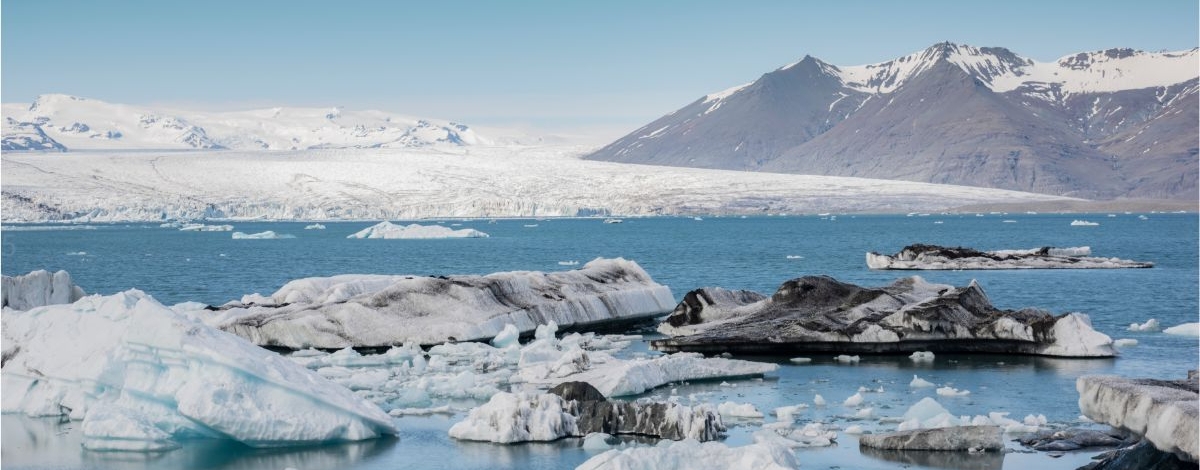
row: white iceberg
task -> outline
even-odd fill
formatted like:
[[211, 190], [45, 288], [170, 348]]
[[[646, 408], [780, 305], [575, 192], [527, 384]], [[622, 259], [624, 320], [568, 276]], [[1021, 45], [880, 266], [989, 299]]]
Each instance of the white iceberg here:
[[1078, 220], [1074, 220], [1069, 224], [1072, 226], [1099, 226], [1100, 224], [1096, 222], [1093, 222], [1085, 220], [1080, 220], [1076, 219]]
[[717, 406], [718, 413], [723, 417], [753, 419], [762, 419], [765, 415], [752, 404], [748, 403], [736, 403], [727, 401], [722, 403]]
[[454, 238], [487, 238], [489, 234], [473, 229], [462, 229], [456, 230], [438, 225], [425, 226], [419, 224], [399, 225], [384, 221], [348, 236], [346, 238], [359, 239], [431, 239]]
[[957, 397], [962, 396], [966, 396], [970, 394], [970, 390], [960, 390], [949, 386], [945, 386], [937, 389], [936, 390], [937, 395], [942, 396]]
[[232, 232], [232, 239], [291, 239], [296, 237], [288, 234], [279, 234], [273, 231], [265, 231], [256, 233], [248, 234], [241, 232]]
[[305, 226], [304, 229], [307, 230], [322, 230], [326, 229], [326, 226], [322, 224], [318, 223], [313, 223], [315, 224], [310, 224]]
[[1200, 337], [1200, 323], [1186, 323], [1164, 329], [1163, 333], [1171, 335], [1183, 336]]
[[37, 270], [24, 275], [0, 277], [0, 307], [7, 307], [17, 310], [26, 310], [36, 307], [48, 305], [73, 303], [83, 297], [85, 293], [79, 286], [75, 285], [69, 273], [61, 270], [52, 274], [45, 270]]
[[855, 394], [849, 397], [843, 402], [843, 406], [848, 407], [856, 407], [862, 404], [864, 400], [863, 394], [855, 392]]
[[935, 384], [924, 379], [920, 378], [916, 375], [914, 375], [912, 381], [910, 381], [909, 386], [913, 388], [923, 388], [934, 387]]
[[912, 353], [909, 357], [912, 361], [917, 362], [930, 362], [934, 361], [935, 357], [934, 353], [929, 351], [917, 351]]
[[1084, 376], [1077, 379], [1076, 388], [1079, 394], [1078, 406], [1085, 416], [1097, 422], [1128, 430], [1147, 439], [1159, 450], [1174, 453], [1194, 463], [1200, 456], [1200, 414], [1197, 410], [1198, 397], [1195, 379], [1172, 381], [1148, 379], [1133, 379], [1114, 376]]
[[567, 402], [557, 395], [545, 393], [541, 394], [517, 394], [502, 392], [496, 394], [485, 404], [471, 410], [466, 419], [455, 424], [449, 430], [449, 435], [455, 439], [507, 443], [535, 441], [552, 441], [565, 437], [579, 434], [575, 416], [566, 411]]
[[578, 466], [575, 470], [638, 470], [689, 469], [697, 468], [728, 469], [741, 468], [761, 470], [779, 470], [799, 468], [799, 462], [795, 455], [786, 447], [777, 443], [762, 442], [740, 447], [732, 447], [719, 442], [701, 442], [690, 439], [676, 442], [666, 441], [655, 447], [638, 447], [621, 450], [610, 450], [595, 456]]
[[1128, 328], [1129, 331], [1138, 332], [1147, 332], [1160, 331], [1161, 329], [1160, 323], [1155, 319], [1152, 318], [1141, 324], [1135, 323], [1131, 323]]
[[257, 447], [320, 442], [362, 440], [397, 432], [390, 418], [372, 403], [282, 357], [169, 309], [140, 291], [132, 290], [105, 297], [89, 296], [69, 305], [53, 305], [23, 312], [6, 311], [3, 317], [4, 352], [2, 412], [39, 416], [64, 416], [83, 421], [84, 445], [94, 450], [151, 450], [171, 448], [178, 439], [199, 437], [226, 438]]
[[444, 277], [354, 275], [302, 279], [289, 282], [269, 297], [250, 295], [205, 318], [209, 324], [251, 340], [257, 344], [300, 349], [312, 347], [332, 349], [366, 346], [383, 347], [413, 342], [432, 345], [454, 340], [491, 340], [511, 323], [521, 332], [533, 331], [537, 325], [553, 322], [565, 326], [579, 326], [644, 319], [669, 311], [675, 303], [669, 288], [655, 282], [636, 262], [619, 259], [595, 259], [579, 269], [549, 273], [525, 271]]
[[191, 223], [187, 224], [184, 224], [179, 227], [179, 231], [219, 231], [217, 232], [226, 231], [232, 231], [234, 227], [231, 225], [209, 225], [197, 223]]
[[760, 443], [766, 443], [791, 448], [829, 447], [837, 441], [837, 433], [824, 427], [823, 423], [817, 422], [808, 423], [797, 429], [791, 422], [777, 422], [764, 425], [763, 429], [754, 433], [754, 441]]

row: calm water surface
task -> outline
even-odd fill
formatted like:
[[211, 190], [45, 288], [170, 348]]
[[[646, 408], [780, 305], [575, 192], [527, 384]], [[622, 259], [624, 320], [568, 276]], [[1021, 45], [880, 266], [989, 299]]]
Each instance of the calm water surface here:
[[[791, 217], [626, 219], [623, 224], [605, 224], [593, 219], [443, 221], [488, 232], [488, 239], [420, 240], [351, 240], [344, 237], [371, 223], [326, 223], [327, 230], [304, 230], [304, 223], [233, 223], [235, 230], [250, 233], [271, 230], [297, 237], [278, 240], [232, 240], [229, 232], [182, 232], [153, 225], [97, 225], [64, 230], [28, 226], [4, 227], [2, 273], [15, 276], [36, 269], [66, 269], [87, 292], [111, 293], [130, 288], [142, 289], [166, 304], [193, 300], [217, 305], [253, 292], [269, 294], [293, 278], [351, 273], [408, 274], [482, 274], [500, 271], [570, 269], [558, 262], [617, 256], [635, 260], [678, 297], [701, 285], [752, 289], [769, 294], [784, 280], [808, 274], [829, 274], [842, 281], [882, 286], [905, 273], [871, 271], [865, 268], [865, 251], [892, 253], [913, 242], [959, 245], [985, 250], [1059, 246], [1091, 246], [1094, 255], [1156, 262], [1154, 269], [923, 272], [927, 280], [960, 285], [977, 278], [998, 308], [1042, 307], [1056, 313], [1079, 311], [1090, 315], [1096, 329], [1115, 338], [1134, 338], [1140, 342], [1112, 360], [1069, 360], [1007, 356], [939, 355], [933, 364], [915, 364], [904, 357], [864, 357], [858, 365], [836, 365], [831, 357], [813, 356], [813, 365], [793, 366], [783, 358], [756, 358], [780, 362], [782, 369], [762, 380], [691, 384], [655, 390], [647, 395], [664, 400], [671, 392], [712, 402], [750, 402], [769, 414], [774, 407], [812, 402], [814, 394], [822, 394], [831, 405], [806, 411], [801, 421], [816, 420], [843, 427], [856, 424], [868, 429], [890, 430], [895, 425], [853, 420], [839, 403], [863, 386], [885, 392], [864, 394], [878, 416], [898, 416], [922, 397], [933, 396], [953, 413], [966, 416], [1006, 410], [1015, 420], [1039, 412], [1058, 425], [1079, 424], [1075, 378], [1086, 373], [1174, 378], [1197, 366], [1197, 339], [1125, 330], [1129, 323], [1156, 318], [1166, 326], [1198, 321], [1198, 228], [1195, 214], [1150, 214], [1147, 221], [1132, 215], [975, 215]], [[152, 455], [84, 452], [79, 446], [78, 423], [3, 416], [3, 465], [14, 468], [362, 468], [571, 468], [595, 453], [578, 449], [578, 439], [508, 446], [452, 441], [445, 431], [462, 416], [407, 417], [398, 419], [399, 438], [352, 444], [262, 451], [222, 442], [194, 442], [177, 451]], [[843, 433], [834, 448], [798, 450], [805, 468], [1044, 468], [1074, 468], [1088, 461], [1092, 453], [1070, 453], [1062, 457], [1017, 452], [998, 455], [860, 454], [855, 437]], [[967, 397], [936, 397], [932, 389], [911, 390], [907, 385], [913, 375], [973, 392]], [[762, 422], [734, 422], [726, 442], [734, 446], [749, 443]], [[1069, 226], [1072, 219], [1099, 221], [1099, 226]], [[645, 352], [645, 344], [636, 344], [627, 354]]]

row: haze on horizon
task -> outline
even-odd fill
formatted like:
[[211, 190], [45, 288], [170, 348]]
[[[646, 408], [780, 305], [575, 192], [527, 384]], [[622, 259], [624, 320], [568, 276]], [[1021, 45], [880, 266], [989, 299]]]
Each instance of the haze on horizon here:
[[135, 2], [54, 0], [3, 2], [0, 94], [4, 103], [29, 102], [42, 93], [64, 93], [120, 103], [228, 110], [275, 106], [342, 106], [456, 120], [475, 125], [521, 125], [544, 129], [589, 129], [617, 136], [711, 92], [737, 85], [808, 54], [839, 66], [885, 61], [942, 42], [1003, 47], [1035, 60], [1050, 61], [1071, 53], [1121, 47], [1149, 50], [1178, 50], [1196, 47], [1198, 6], [1194, 0], [1166, 0], [1149, 4], [1129, 2], [1007, 2], [996, 8], [947, 1], [822, 3], [765, 1], [745, 5], [730, 1], [668, 2], [463, 2], [451, 5], [409, 2], [365, 1], [345, 5], [332, 2], [234, 1]]

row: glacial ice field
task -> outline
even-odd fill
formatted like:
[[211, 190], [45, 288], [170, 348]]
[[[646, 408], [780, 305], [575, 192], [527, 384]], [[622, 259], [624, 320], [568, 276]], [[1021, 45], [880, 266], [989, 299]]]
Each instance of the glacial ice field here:
[[2, 161], [4, 222], [63, 220], [80, 222], [212, 218], [281, 220], [408, 219], [428, 217], [530, 217], [598, 215], [748, 214], [859, 211], [897, 212], [932, 211], [975, 203], [1065, 200], [1061, 197], [982, 188], [844, 177], [792, 175], [623, 164], [580, 160], [585, 148], [561, 146], [523, 147], [500, 147], [346, 150], [313, 150], [293, 152], [185, 151], [132, 151], [4, 154]]
[[[498, 392], [524, 390], [552, 375], [569, 373], [579, 364], [563, 354], [579, 346], [595, 365], [652, 362], [662, 355], [649, 349], [646, 341], [659, 337], [652, 327], [576, 335], [562, 330], [554, 339], [505, 336], [495, 344], [475, 343], [429, 349], [422, 355], [402, 347], [382, 356], [304, 351], [292, 354], [287, 360], [346, 388], [389, 413], [398, 436], [340, 444], [260, 449], [221, 439], [183, 439], [176, 450], [154, 453], [98, 452], [83, 449], [87, 437], [80, 422], [4, 414], [2, 450], [5, 468], [295, 468], [299, 469], [372, 468], [575, 468], [618, 445], [606, 460], [678, 464], [700, 456], [709, 464], [744, 462], [807, 468], [933, 468], [1044, 469], [1075, 468], [1088, 462], [1096, 451], [1068, 452], [1061, 456], [1030, 451], [1011, 441], [1024, 430], [1096, 425], [1081, 420], [1075, 378], [1088, 374], [1182, 379], [1200, 351], [1195, 336], [1172, 335], [1161, 330], [1197, 322], [1197, 219], [1195, 214], [1117, 214], [1091, 230], [1073, 230], [1068, 223], [1078, 215], [974, 214], [919, 217], [834, 214], [827, 216], [625, 218], [622, 224], [604, 224], [602, 218], [488, 219], [434, 218], [415, 223], [488, 232], [488, 238], [418, 239], [346, 239], [380, 221], [324, 222], [325, 230], [305, 230], [306, 222], [206, 222], [250, 234], [271, 231], [296, 237], [237, 241], [226, 231], [182, 231], [156, 223], [4, 225], [2, 273], [15, 276], [37, 269], [66, 270], [86, 292], [108, 295], [136, 288], [166, 305], [194, 302], [217, 305], [252, 294], [269, 295], [293, 279], [344, 274], [419, 275], [484, 274], [508, 271], [557, 271], [579, 268], [598, 256], [632, 259], [679, 300], [688, 290], [704, 286], [750, 289], [769, 295], [784, 281], [807, 274], [823, 274], [864, 286], [882, 286], [905, 273], [868, 270], [861, 254], [871, 251], [890, 253], [915, 242], [993, 250], [1040, 246], [1089, 246], [1110, 256], [1154, 262], [1154, 268], [1133, 270], [922, 271], [928, 281], [961, 286], [976, 278], [997, 308], [1041, 307], [1057, 314], [1076, 311], [1089, 315], [1094, 329], [1122, 342], [1119, 358], [1088, 360], [996, 355], [862, 356], [855, 360], [827, 355], [731, 358], [763, 363], [764, 376], [680, 381], [668, 378], [666, 385], [625, 392], [618, 399], [645, 398], [719, 410], [728, 437], [709, 443], [680, 442], [665, 448], [653, 439], [621, 436], [610, 439], [568, 437], [549, 442], [501, 444], [454, 439], [449, 430]], [[1004, 426], [1005, 453], [924, 453], [859, 450], [857, 434], [923, 426], [984, 423]], [[201, 315], [198, 303], [176, 307]]]

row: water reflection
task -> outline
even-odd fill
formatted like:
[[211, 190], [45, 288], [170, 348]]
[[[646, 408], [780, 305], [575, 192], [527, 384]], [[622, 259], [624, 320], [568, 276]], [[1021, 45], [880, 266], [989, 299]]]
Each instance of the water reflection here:
[[942, 451], [911, 451], [885, 450], [863, 447], [859, 449], [862, 455], [876, 459], [903, 464], [907, 466], [913, 465], [926, 467], [955, 469], [960, 470], [1000, 470], [1003, 466], [1005, 453], [1001, 452], [989, 452], [977, 453]]
[[84, 450], [81, 445], [80, 423], [55, 419], [31, 418], [19, 415], [3, 415], [0, 419], [0, 430], [5, 438], [0, 443], [4, 466], [10, 468], [34, 467], [79, 468], [98, 468], [132, 470], [170, 468], [181, 469], [216, 469], [229, 470], [275, 468], [303, 468], [307, 470], [337, 470], [364, 463], [383, 455], [400, 441], [394, 437], [341, 444], [263, 449], [251, 448], [235, 442], [222, 440], [195, 440], [185, 442], [182, 448], [165, 452], [97, 452]]

